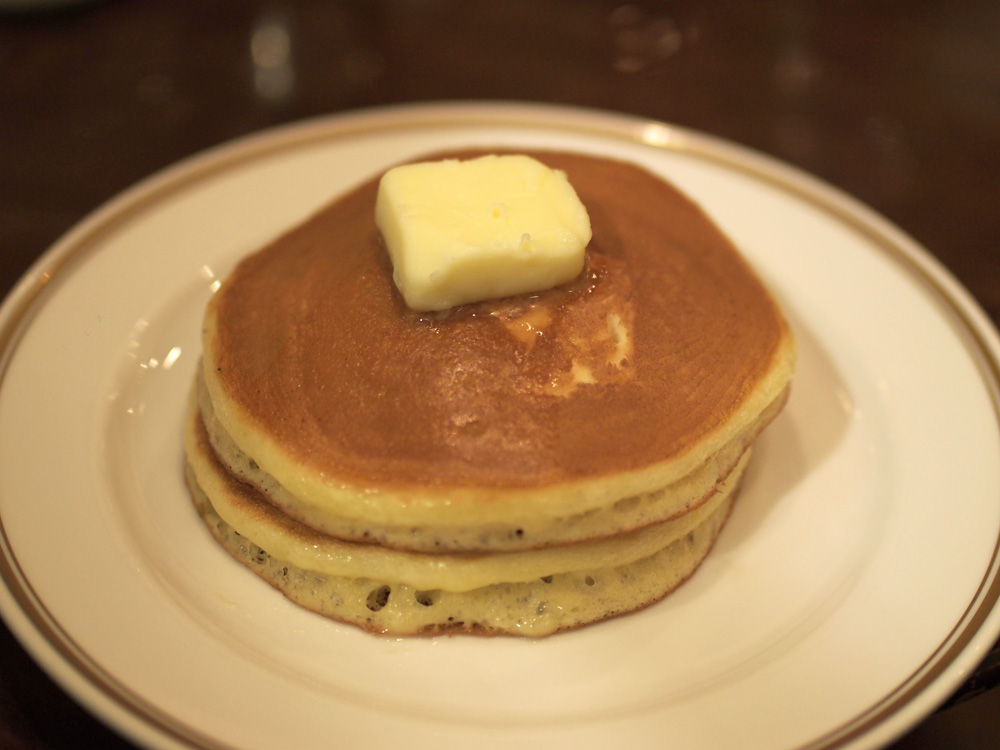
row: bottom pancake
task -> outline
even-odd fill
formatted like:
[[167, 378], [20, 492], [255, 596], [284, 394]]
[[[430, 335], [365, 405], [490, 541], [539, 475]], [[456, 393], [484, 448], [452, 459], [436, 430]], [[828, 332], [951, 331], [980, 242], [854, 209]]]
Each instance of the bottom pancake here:
[[232, 528], [218, 515], [188, 466], [186, 477], [197, 510], [216, 539], [230, 554], [296, 604], [334, 620], [351, 624], [370, 632], [402, 635], [452, 633], [500, 635], [542, 636], [634, 612], [660, 600], [689, 578], [711, 549], [730, 512], [738, 487], [731, 488], [724, 502], [685, 535], [651, 555], [623, 565], [561, 573], [522, 583], [497, 583], [462, 592], [439, 590], [421, 591], [405, 584], [329, 575], [299, 568], [272, 556]]

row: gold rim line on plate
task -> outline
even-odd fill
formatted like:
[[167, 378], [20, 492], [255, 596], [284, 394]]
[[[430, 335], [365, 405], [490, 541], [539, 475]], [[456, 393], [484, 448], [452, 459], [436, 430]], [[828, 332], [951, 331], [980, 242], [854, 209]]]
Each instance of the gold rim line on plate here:
[[[223, 143], [157, 172], [95, 210], [53, 245], [11, 291], [0, 327], [0, 390], [19, 343], [54, 285], [100, 246], [102, 238], [157, 203], [209, 177], [269, 155], [326, 142], [387, 133], [461, 127], [478, 128], [497, 127], [573, 133], [640, 144], [655, 149], [686, 154], [767, 183], [807, 203], [864, 236], [917, 282], [947, 319], [976, 366], [992, 401], [994, 418], [1000, 428], [1000, 361], [991, 355], [990, 324], [971, 298], [963, 303], [955, 298], [966, 293], [945, 268], [923, 254], [917, 243], [856, 200], [808, 174], [752, 149], [670, 124], [626, 114], [555, 105], [482, 103], [432, 104], [383, 107], [318, 118], [279, 127]], [[113, 704], [112, 712], [73, 693], [104, 719], [116, 711], [171, 740], [206, 750], [229, 750], [229, 746], [203, 734], [157, 708], [103, 669], [52, 616], [20, 567], [0, 515], [0, 577], [27, 621], [51, 651], [36, 647], [10, 623], [16, 635], [57, 681], [72, 692], [72, 684], [49, 663], [50, 652]], [[966, 650], [1000, 599], [1000, 577], [995, 575], [1000, 557], [1000, 528], [990, 562], [968, 607], [935, 651], [876, 704], [801, 748], [816, 750], [842, 747], [880, 726], [923, 693]], [[128, 733], [128, 727], [115, 723], [116, 729]]]

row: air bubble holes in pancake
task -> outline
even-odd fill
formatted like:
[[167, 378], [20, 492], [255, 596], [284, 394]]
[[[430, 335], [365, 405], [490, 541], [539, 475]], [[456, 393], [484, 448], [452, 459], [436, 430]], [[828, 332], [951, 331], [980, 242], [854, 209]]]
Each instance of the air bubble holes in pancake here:
[[368, 595], [366, 603], [367, 608], [373, 612], [377, 612], [384, 608], [388, 603], [391, 592], [391, 587], [384, 585], [371, 591]]
[[269, 561], [270, 555], [263, 549], [254, 543], [246, 539], [240, 533], [221, 523], [216, 525], [221, 529], [229, 529], [233, 535], [239, 539], [238, 546], [239, 552], [246, 559], [259, 565], [264, 565]]

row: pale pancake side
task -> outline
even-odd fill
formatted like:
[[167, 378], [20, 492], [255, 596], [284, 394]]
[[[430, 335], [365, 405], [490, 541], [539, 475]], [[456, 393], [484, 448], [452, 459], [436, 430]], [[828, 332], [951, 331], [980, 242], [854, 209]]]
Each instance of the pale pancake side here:
[[669, 546], [648, 557], [614, 568], [594, 568], [543, 577], [528, 582], [495, 584], [465, 592], [422, 590], [403, 584], [389, 584], [375, 579], [333, 576], [302, 569], [277, 558], [238, 533], [217, 514], [187, 468], [187, 479], [196, 508], [216, 540], [238, 561], [298, 605], [336, 621], [354, 625], [373, 633], [404, 635], [465, 634], [540, 637], [628, 614], [652, 605], [672, 592], [692, 575], [710, 551], [729, 514], [735, 493], [701, 524]]
[[428, 552], [455, 551], [508, 551], [571, 543], [626, 532], [675, 518], [693, 510], [713, 496], [757, 436], [781, 410], [789, 393], [787, 389], [744, 433], [737, 436], [693, 472], [670, 486], [639, 496], [623, 497], [611, 505], [564, 517], [551, 517], [552, 504], [529, 507], [528, 511], [545, 510], [520, 517], [508, 517], [489, 523], [462, 525], [442, 513], [441, 523], [434, 526], [395, 525], [379, 524], [335, 514], [328, 508], [307, 505], [297, 499], [238, 448], [215, 417], [212, 404], [199, 377], [196, 386], [198, 406], [213, 451], [229, 472], [256, 489], [281, 512], [322, 533], [342, 540], [377, 544], [397, 549]]
[[727, 501], [741, 479], [750, 455], [746, 454], [712, 497], [694, 510], [678, 518], [626, 533], [574, 544], [530, 550], [487, 554], [465, 553], [419, 553], [333, 539], [297, 522], [268, 503], [258, 491], [229, 474], [213, 453], [193, 398], [186, 423], [185, 446], [187, 459], [193, 481], [223, 519], [240, 534], [279, 559], [302, 569], [340, 577], [371, 578], [394, 584], [403, 583], [420, 590], [441, 589], [459, 593], [492, 584], [525, 582], [545, 576], [585, 569], [621, 566], [651, 555], [693, 531]]

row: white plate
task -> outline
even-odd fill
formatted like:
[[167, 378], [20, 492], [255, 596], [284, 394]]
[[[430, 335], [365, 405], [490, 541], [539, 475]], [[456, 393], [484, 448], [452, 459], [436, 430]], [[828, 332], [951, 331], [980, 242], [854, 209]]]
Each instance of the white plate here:
[[[0, 507], [3, 616], [34, 657], [67, 689], [106, 721], [140, 743], [165, 747], [574, 747], [781, 748], [872, 747], [890, 740], [924, 717], [965, 679], [999, 634], [1000, 476], [997, 335], [968, 295], [919, 246], [872, 212], [806, 175], [746, 150], [677, 128], [625, 117], [550, 107], [461, 105], [378, 110], [306, 123], [227, 145], [155, 176], [96, 212], [43, 257], [11, 295], [0, 312]], [[296, 608], [231, 559], [211, 539], [191, 507], [181, 479], [181, 414], [197, 357], [200, 316], [217, 280], [243, 256], [342, 190], [399, 159], [441, 147], [472, 144], [551, 147], [601, 153], [639, 161], [696, 197], [735, 240], [785, 305], [800, 343], [801, 361], [789, 407], [763, 438], [736, 513], [696, 577], [665, 601], [638, 614], [546, 640], [372, 637]]]

